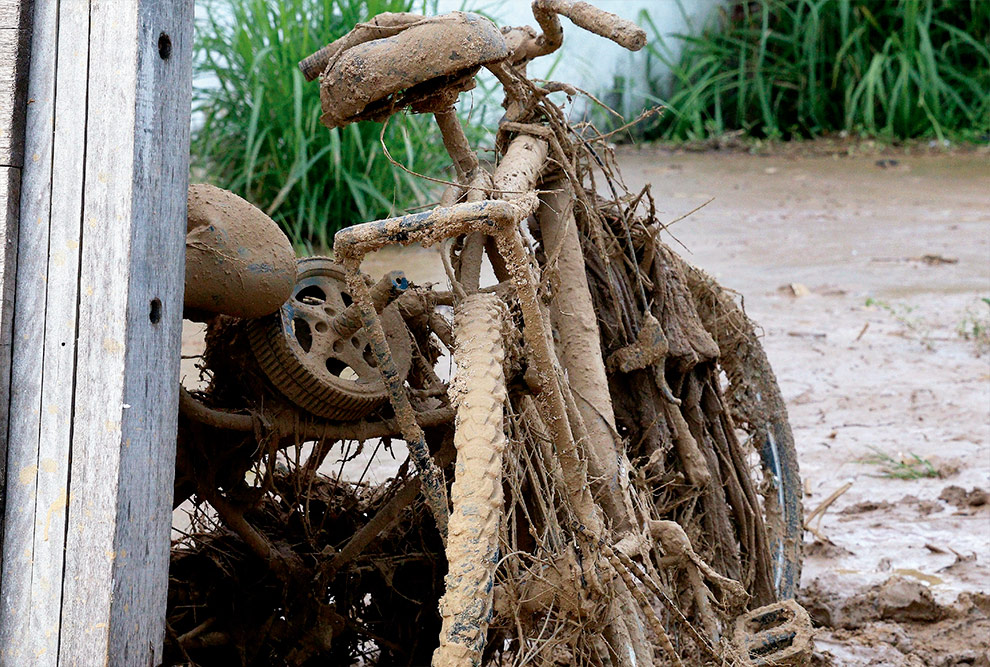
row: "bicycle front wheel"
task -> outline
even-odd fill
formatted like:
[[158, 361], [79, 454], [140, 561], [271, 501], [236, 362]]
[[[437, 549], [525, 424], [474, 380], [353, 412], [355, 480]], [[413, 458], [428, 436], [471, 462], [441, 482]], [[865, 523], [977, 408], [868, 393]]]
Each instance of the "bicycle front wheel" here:
[[503, 415], [506, 391], [503, 367], [504, 353], [502, 332], [503, 304], [494, 294], [474, 294], [466, 298], [455, 313], [455, 341], [454, 360], [458, 370], [450, 388], [456, 408], [454, 443], [457, 453], [451, 494], [453, 509], [450, 517], [446, 550], [448, 570], [445, 580], [445, 592], [440, 603], [442, 626], [439, 645], [433, 656], [433, 667], [449, 667], [481, 664], [491, 614], [495, 572], [499, 556], [498, 538], [503, 510], [502, 459], [506, 444]]

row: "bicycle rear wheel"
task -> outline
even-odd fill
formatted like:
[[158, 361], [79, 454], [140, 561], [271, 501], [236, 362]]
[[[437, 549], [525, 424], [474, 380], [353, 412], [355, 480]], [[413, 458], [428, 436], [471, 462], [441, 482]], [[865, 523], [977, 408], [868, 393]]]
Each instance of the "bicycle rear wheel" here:
[[499, 557], [498, 539], [503, 511], [502, 458], [506, 443], [503, 421], [503, 407], [507, 396], [503, 368], [502, 303], [494, 294], [474, 294], [466, 298], [455, 313], [455, 362], [458, 370], [450, 389], [456, 408], [454, 443], [457, 453], [451, 494], [453, 510], [450, 516], [446, 549], [448, 570], [445, 580], [446, 590], [440, 604], [442, 627], [439, 646], [433, 656], [433, 667], [449, 667], [481, 664], [492, 606], [495, 570]]
[[727, 377], [726, 402], [737, 427], [745, 431], [758, 453], [764, 481], [761, 488], [776, 593], [779, 599], [793, 598], [800, 582], [803, 546], [803, 514], [802, 491], [795, 446], [785, 404], [774, 373], [751, 320], [728, 292], [709, 275], [681, 260], [685, 276], [701, 321], [719, 347], [720, 355], [719, 363]]
[[[793, 596], [800, 576], [802, 528], [801, 489], [793, 441], [779, 389], [750, 321], [723, 288], [658, 241], [642, 232], [643, 244], [636, 257], [640, 275], [615, 261], [608, 265], [590, 241], [585, 241], [585, 255], [606, 351], [611, 355], [625, 348], [636, 334], [638, 280], [648, 280], [650, 310], [665, 334], [667, 349], [659, 374], [647, 369], [611, 373], [609, 383], [620, 431], [625, 437], [629, 458], [641, 476], [640, 493], [652, 497], [657, 516], [680, 523], [697, 553], [722, 575], [739, 581], [752, 596], [746, 606], [751, 609]], [[600, 210], [605, 238], [622, 235], [622, 218], [606, 205]], [[710, 630], [729, 622], [741, 609], [713, 609], [717, 618], [708, 622]], [[648, 218], [636, 221], [636, 225], [650, 225]], [[705, 617], [703, 609], [694, 616]]]

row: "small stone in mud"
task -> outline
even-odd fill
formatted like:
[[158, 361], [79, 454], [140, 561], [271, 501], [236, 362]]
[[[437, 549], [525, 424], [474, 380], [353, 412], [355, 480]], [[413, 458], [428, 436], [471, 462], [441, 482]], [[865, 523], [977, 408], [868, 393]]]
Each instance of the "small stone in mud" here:
[[981, 507], [990, 503], [990, 497], [986, 491], [981, 488], [977, 487], [968, 492], [962, 487], [951, 485], [944, 488], [940, 494], [939, 499], [958, 508], [963, 509], [970, 507]]
[[954, 606], [955, 613], [960, 616], [975, 615], [975, 617], [990, 618], [990, 594], [982, 592], [963, 592], [959, 596]]
[[955, 264], [959, 262], [958, 258], [951, 257], [947, 257], [937, 254], [924, 254], [919, 259], [921, 262], [930, 266], [935, 266], [947, 264]]
[[967, 504], [972, 507], [977, 507], [986, 505], [990, 502], [990, 498], [985, 490], [978, 488], [973, 488], [967, 496]]
[[944, 506], [937, 501], [931, 500], [922, 500], [910, 494], [903, 497], [896, 503], [900, 505], [915, 505], [919, 514], [925, 516], [942, 511]]
[[788, 296], [799, 298], [807, 296], [811, 294], [810, 289], [802, 283], [798, 283], [791, 283], [778, 287], [778, 291]]
[[855, 555], [851, 551], [830, 541], [824, 541], [817, 539], [812, 542], [805, 544], [804, 553], [805, 557], [834, 558], [844, 556]]
[[842, 509], [838, 514], [857, 514], [879, 510], [886, 510], [895, 506], [887, 501], [863, 501]]
[[920, 582], [910, 579], [896, 576], [889, 579], [881, 585], [877, 595], [877, 604], [880, 612], [881, 618], [901, 622], [926, 622], [938, 620], [940, 611], [928, 587]]
[[837, 576], [833, 573], [828, 576], [816, 579], [801, 588], [798, 595], [798, 601], [808, 612], [815, 626], [837, 629], [855, 630], [862, 627], [869, 622], [877, 620], [878, 611], [875, 602], [875, 591], [857, 592], [849, 596], [845, 591], [841, 594], [837, 592], [841, 587]]
[[933, 456], [929, 460], [935, 468], [939, 477], [945, 479], [958, 474], [963, 464], [961, 459], [957, 458], [952, 458], [944, 460], [937, 456]]
[[940, 493], [939, 498], [947, 503], [960, 507], [965, 506], [966, 492], [964, 488], [954, 485], [950, 485], [943, 488], [942, 492]]

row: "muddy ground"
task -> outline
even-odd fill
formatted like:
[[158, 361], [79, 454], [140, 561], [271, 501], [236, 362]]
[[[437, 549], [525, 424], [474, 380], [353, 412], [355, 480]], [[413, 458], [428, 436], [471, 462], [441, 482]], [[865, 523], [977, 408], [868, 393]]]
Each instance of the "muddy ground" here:
[[[812, 524], [818, 535], [808, 534], [802, 600], [820, 625], [816, 638], [820, 658], [842, 665], [990, 665], [990, 431], [990, 353], [959, 331], [989, 335], [990, 295], [990, 153], [838, 156], [818, 154], [675, 153], [650, 149], [620, 151], [620, 164], [631, 191], [652, 181], [661, 219], [672, 220], [715, 197], [708, 205], [670, 228], [679, 241], [664, 238], [688, 259], [745, 296], [746, 311], [764, 327], [764, 343], [788, 404], [806, 490], [805, 506], [809, 513], [835, 492], [849, 486]], [[410, 249], [379, 253], [365, 267], [374, 275], [402, 267], [412, 280], [442, 282], [442, 270], [434, 251]], [[384, 479], [394, 468], [386, 460], [370, 469], [371, 478]], [[195, 351], [197, 333], [189, 327], [183, 351]], [[360, 474], [365, 461], [347, 464]]]
[[[852, 484], [813, 525], [825, 540], [808, 535], [802, 600], [821, 624], [816, 645], [842, 665], [929, 665], [990, 664], [990, 506], [983, 490], [990, 490], [990, 355], [977, 356], [978, 344], [958, 332], [990, 325], [990, 256], [990, 153], [942, 156], [870, 155], [860, 157], [682, 154], [630, 151], [620, 160], [630, 189], [650, 181], [668, 220], [714, 197], [713, 202], [670, 230], [692, 251], [686, 257], [744, 295], [747, 312], [763, 326], [765, 346], [787, 401], [806, 489], [805, 507], [809, 513], [832, 493]], [[863, 461], [886, 458], [894, 473], [914, 474], [898, 463], [905, 459], [917, 472], [938, 476], [913, 479], [883, 478], [884, 466]]]

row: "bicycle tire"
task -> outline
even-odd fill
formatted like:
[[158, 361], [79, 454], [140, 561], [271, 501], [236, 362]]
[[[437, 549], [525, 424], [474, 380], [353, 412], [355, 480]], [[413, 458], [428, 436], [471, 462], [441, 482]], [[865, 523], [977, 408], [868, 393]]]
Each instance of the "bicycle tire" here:
[[450, 667], [481, 664], [493, 602], [494, 575], [499, 556], [498, 536], [503, 513], [502, 458], [506, 445], [503, 417], [503, 407], [507, 397], [503, 366], [502, 302], [494, 294], [474, 294], [466, 298], [455, 313], [455, 342], [454, 359], [458, 371], [450, 389], [456, 408], [454, 443], [457, 453], [451, 496], [453, 508], [448, 527], [446, 589], [440, 603], [442, 626], [439, 645], [433, 656], [433, 667]]
[[770, 544], [775, 588], [779, 599], [793, 598], [799, 585], [803, 554], [803, 517], [802, 488], [794, 440], [782, 394], [753, 322], [726, 289], [705, 272], [679, 259], [702, 324], [718, 345], [720, 354], [719, 363], [729, 380], [725, 393], [729, 409], [737, 426], [748, 432], [756, 444], [764, 474], [773, 484], [773, 493], [764, 494], [764, 517]]

